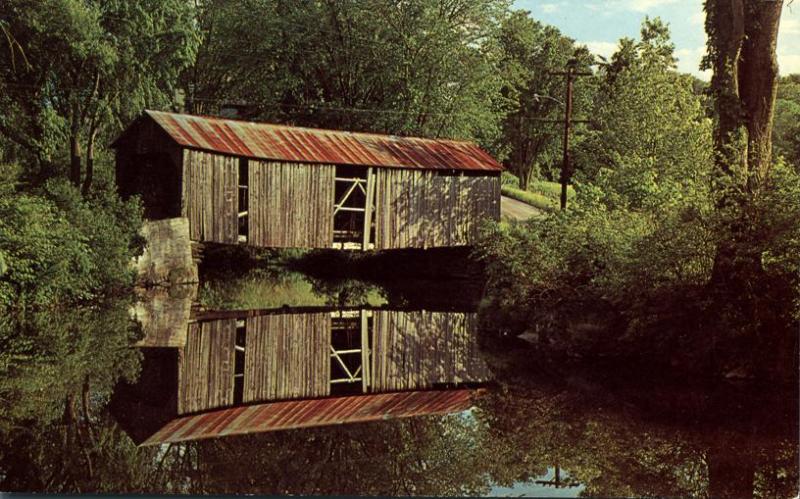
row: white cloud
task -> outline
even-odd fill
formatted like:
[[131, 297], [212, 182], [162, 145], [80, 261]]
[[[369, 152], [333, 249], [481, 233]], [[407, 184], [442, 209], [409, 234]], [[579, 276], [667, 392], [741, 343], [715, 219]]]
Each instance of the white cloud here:
[[707, 70], [702, 72], [699, 68], [700, 62], [706, 51], [705, 45], [692, 48], [685, 48], [676, 50], [675, 55], [678, 60], [677, 65], [678, 70], [683, 73], [688, 73], [704, 80], [709, 80], [711, 76], [711, 72]]
[[682, 0], [603, 0], [603, 1], [587, 4], [586, 7], [593, 11], [624, 10], [645, 13], [655, 8], [679, 3]]
[[784, 13], [781, 20], [780, 33], [786, 35], [795, 35], [800, 34], [800, 18], [795, 18], [790, 14]]
[[540, 6], [540, 10], [545, 13], [553, 13], [559, 10], [560, 6], [559, 4], [553, 3], [546, 3], [541, 5]]
[[638, 12], [648, 12], [654, 8], [666, 5], [675, 4], [680, 0], [629, 0], [625, 2], [630, 10]]
[[800, 54], [786, 54], [782, 55], [779, 55], [779, 62], [780, 74], [784, 75], [795, 74], [800, 74]]
[[800, 73], [800, 9], [795, 5], [787, 5], [784, 10], [782, 15], [778, 41], [777, 52], [780, 74], [785, 75], [796, 73]]
[[705, 14], [701, 8], [692, 14], [689, 19], [690, 24], [694, 26], [699, 26], [704, 25], [705, 21]]
[[587, 46], [590, 51], [594, 54], [602, 56], [608, 59], [618, 49], [618, 44], [613, 42], [601, 41], [589, 41], [587, 42], [580, 42]]

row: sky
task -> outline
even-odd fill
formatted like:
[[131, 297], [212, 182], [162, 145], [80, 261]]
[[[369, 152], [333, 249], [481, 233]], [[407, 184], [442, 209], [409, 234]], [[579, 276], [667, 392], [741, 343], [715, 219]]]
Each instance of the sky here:
[[[566, 35], [587, 46], [593, 53], [608, 57], [614, 52], [619, 39], [625, 36], [638, 39], [641, 23], [645, 16], [660, 17], [669, 24], [678, 60], [678, 69], [706, 80], [710, 79], [710, 73], [699, 71], [699, 63], [705, 52], [704, 14], [702, 8], [703, 0], [515, 0], [512, 8], [530, 11], [533, 18], [557, 27]], [[778, 47], [778, 61], [781, 75], [800, 73], [800, 0], [794, 0], [793, 4], [784, 7], [779, 34]]]

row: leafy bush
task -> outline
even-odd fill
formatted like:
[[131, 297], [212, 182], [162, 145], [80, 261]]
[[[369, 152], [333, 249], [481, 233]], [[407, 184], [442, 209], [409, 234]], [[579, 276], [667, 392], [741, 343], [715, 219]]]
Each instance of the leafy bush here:
[[515, 175], [507, 171], [503, 171], [501, 174], [501, 186], [507, 186], [519, 189], [519, 178]]
[[137, 233], [141, 225], [141, 210], [136, 202], [121, 202], [113, 192], [99, 192], [89, 199], [83, 199], [77, 189], [65, 181], [53, 180], [46, 183], [43, 188], [34, 192], [18, 192], [15, 187], [15, 177], [11, 168], [5, 168], [0, 173], [0, 252], [3, 256], [5, 271], [0, 277], [0, 307], [40, 307], [86, 301], [102, 294], [117, 294], [131, 285], [133, 276], [129, 265], [130, 259], [142, 246]]

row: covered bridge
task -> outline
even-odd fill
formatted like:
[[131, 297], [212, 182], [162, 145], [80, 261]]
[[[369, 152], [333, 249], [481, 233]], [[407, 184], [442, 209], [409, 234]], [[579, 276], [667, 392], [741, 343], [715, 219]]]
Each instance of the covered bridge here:
[[189, 322], [173, 339], [164, 335], [144, 343], [142, 372], [136, 384], [119, 388], [112, 401], [114, 414], [136, 442], [146, 445], [228, 435], [459, 412], [468, 409], [479, 389], [493, 378], [490, 369], [480, 353], [476, 338], [477, 317], [474, 313], [364, 309], [340, 309], [316, 307], [308, 311], [286, 313], [283, 309], [209, 312], [220, 317]]
[[486, 152], [469, 142], [415, 138], [304, 128], [153, 111], [146, 111], [115, 140], [117, 182], [122, 196], [141, 195], [148, 219], [188, 217], [191, 240], [270, 247], [384, 249], [445, 247], [471, 245], [483, 220], [500, 220], [500, 164]]

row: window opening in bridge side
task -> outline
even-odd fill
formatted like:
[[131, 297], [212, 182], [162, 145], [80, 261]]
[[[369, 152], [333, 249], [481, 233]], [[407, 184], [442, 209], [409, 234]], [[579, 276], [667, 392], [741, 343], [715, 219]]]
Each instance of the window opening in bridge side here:
[[330, 351], [330, 395], [347, 395], [363, 393], [367, 393], [371, 385], [370, 380], [370, 341], [371, 311], [348, 310], [344, 311], [331, 312], [332, 324]]
[[238, 243], [246, 243], [248, 240], [248, 229], [249, 189], [249, 166], [247, 158], [239, 158], [238, 177]]
[[[335, 175], [335, 200], [333, 216], [334, 222], [334, 234], [333, 247], [339, 249], [369, 249], [374, 246], [373, 215], [373, 197], [370, 191], [374, 192], [374, 176], [373, 169], [359, 166], [343, 165], [337, 165]], [[365, 220], [369, 220], [369, 226], [365, 225]]]
[[246, 320], [236, 320], [236, 330], [234, 344], [234, 380], [233, 403], [235, 405], [241, 404], [243, 400], [245, 360], [246, 330]]

